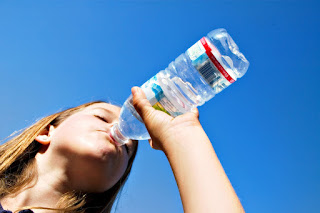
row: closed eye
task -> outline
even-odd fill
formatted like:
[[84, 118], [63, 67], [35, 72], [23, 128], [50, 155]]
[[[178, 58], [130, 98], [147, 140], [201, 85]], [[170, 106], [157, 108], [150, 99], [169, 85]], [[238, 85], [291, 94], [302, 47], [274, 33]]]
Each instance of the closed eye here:
[[99, 115], [94, 115], [94, 116], [103, 121], [107, 123], [108, 123], [107, 119]]

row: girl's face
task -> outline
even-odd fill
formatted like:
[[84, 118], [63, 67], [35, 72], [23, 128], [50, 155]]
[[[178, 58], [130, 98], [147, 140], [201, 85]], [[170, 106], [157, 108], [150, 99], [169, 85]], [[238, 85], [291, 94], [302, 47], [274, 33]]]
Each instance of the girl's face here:
[[57, 165], [61, 165], [66, 168], [68, 178], [72, 188], [88, 192], [102, 192], [112, 187], [121, 177], [124, 173], [127, 167], [129, 159], [132, 155], [138, 143], [131, 141], [124, 146], [117, 146], [110, 136], [110, 129], [118, 120], [120, 112], [120, 108], [111, 104], [103, 103], [98, 103], [89, 106], [71, 115], [58, 126], [50, 129], [49, 134], [51, 140], [47, 151], [50, 151], [51, 156], [54, 156]]

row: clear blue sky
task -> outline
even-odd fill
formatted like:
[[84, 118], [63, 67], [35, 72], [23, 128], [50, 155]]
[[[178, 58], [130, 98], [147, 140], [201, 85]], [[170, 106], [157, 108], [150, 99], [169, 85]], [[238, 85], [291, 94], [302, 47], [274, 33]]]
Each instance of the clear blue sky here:
[[[246, 0], [210, 1], [129, 0], [81, 1], [77, 0], [33, 1], [13, 1], [5, 0], [0, 2], [0, 80], [1, 102], [0, 137], [4, 138], [14, 131], [31, 124], [38, 118], [66, 108], [97, 99], [107, 100], [120, 104], [126, 99], [132, 86], [140, 85], [166, 66], [180, 54], [211, 30], [222, 27], [227, 29], [251, 64], [245, 76], [200, 108], [200, 119], [246, 211], [264, 213], [302, 212], [315, 213], [320, 212], [320, 103], [319, 68], [320, 8], [319, 1], [275, 1], [250, 1]], [[155, 213], [170, 212], [183, 212], [178, 191], [169, 165], [163, 153], [151, 149], [146, 142], [142, 140], [132, 173], [119, 201], [116, 212], [151, 212]]]

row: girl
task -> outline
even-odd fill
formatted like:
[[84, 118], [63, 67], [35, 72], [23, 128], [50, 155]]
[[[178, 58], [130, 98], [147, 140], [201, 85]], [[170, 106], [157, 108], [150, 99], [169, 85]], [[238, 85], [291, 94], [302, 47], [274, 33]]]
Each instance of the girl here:
[[[25, 130], [19, 135], [0, 147], [0, 201], [2, 208], [17, 212], [34, 212], [39, 213], [51, 210], [58, 212], [110, 212], [116, 196], [128, 177], [137, 149], [137, 141], [131, 141], [123, 146], [117, 146], [110, 135], [110, 127], [119, 120], [120, 107], [101, 102], [93, 102], [63, 111], [44, 118]], [[162, 150], [168, 158], [177, 182], [183, 206], [185, 212], [244, 212], [242, 207], [213, 149], [211, 144], [199, 122], [197, 110], [174, 118], [160, 111], [153, 109], [140, 88], [134, 86], [132, 90], [134, 107], [141, 116], [151, 136], [150, 144], [153, 148]]]

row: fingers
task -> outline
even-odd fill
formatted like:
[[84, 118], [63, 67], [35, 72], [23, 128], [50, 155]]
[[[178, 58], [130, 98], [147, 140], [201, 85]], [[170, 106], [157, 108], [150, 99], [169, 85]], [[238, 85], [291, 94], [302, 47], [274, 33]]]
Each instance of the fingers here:
[[142, 89], [138, 87], [133, 87], [131, 90], [133, 98], [133, 105], [143, 120], [145, 120], [150, 114], [154, 109], [151, 105], [149, 101], [147, 99]]
[[194, 108], [190, 111], [195, 114], [195, 115], [199, 120], [199, 112], [197, 108]]

